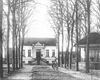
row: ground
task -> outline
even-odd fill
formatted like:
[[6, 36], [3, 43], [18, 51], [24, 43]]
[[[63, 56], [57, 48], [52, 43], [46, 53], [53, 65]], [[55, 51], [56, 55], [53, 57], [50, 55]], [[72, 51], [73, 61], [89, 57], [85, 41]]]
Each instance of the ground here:
[[32, 80], [82, 80], [77, 78], [71, 76], [71, 75], [58, 71], [53, 70], [50, 66], [45, 66], [39, 65], [41, 66], [34, 66], [32, 70]]
[[79, 79], [72, 76], [68, 74], [58, 71], [53, 70], [51, 66], [45, 65], [25, 65], [24, 68], [17, 71], [13, 74], [5, 78], [4, 80], [81, 80], [83, 79]]
[[80, 71], [76, 71], [68, 69], [67, 69], [60, 67], [59, 66], [58, 70], [54, 70], [51, 66], [52, 65], [43, 64], [43, 63], [40, 65], [23, 65], [25, 66], [21, 69], [17, 70], [14, 72], [13, 73], [13, 74], [8, 75], [2, 79], [0, 80], [100, 80], [100, 77], [93, 74], [92, 75], [90, 74], [84, 73]]

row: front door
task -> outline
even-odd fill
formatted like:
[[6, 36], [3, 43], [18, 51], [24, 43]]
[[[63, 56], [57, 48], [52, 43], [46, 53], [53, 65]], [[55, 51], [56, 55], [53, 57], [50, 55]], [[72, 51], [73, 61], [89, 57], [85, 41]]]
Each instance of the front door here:
[[41, 55], [41, 49], [37, 49], [36, 52], [36, 53], [37, 65], [40, 65]]

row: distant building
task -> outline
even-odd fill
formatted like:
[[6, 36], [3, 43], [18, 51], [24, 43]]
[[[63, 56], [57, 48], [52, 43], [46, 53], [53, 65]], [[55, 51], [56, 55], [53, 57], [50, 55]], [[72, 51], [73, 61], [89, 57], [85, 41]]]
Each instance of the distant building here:
[[[79, 47], [81, 48], [81, 52], [82, 52], [86, 54], [86, 48], [87, 36], [89, 37], [89, 55], [90, 67], [96, 69], [100, 69], [100, 34], [95, 32], [92, 32], [94, 33], [90, 33], [89, 35], [86, 36], [78, 42]], [[84, 57], [85, 59], [85, 54]], [[81, 53], [81, 54], [82, 54], [83, 53]]]
[[28, 61], [32, 61], [33, 58], [34, 60], [34, 58], [38, 60], [39, 59], [40, 61], [41, 58], [46, 59], [49, 63], [53, 62], [51, 61], [58, 57], [58, 54], [56, 44], [56, 39], [54, 38], [25, 38], [24, 42], [23, 53], [23, 60], [26, 64], [30, 62]]

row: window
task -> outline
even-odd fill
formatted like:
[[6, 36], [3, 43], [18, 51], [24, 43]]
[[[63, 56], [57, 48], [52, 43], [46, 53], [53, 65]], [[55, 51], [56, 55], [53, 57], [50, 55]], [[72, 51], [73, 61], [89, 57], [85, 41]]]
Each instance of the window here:
[[55, 50], [52, 50], [52, 57], [55, 57]]
[[46, 57], [49, 57], [49, 50], [46, 50]]
[[28, 50], [28, 57], [31, 57], [31, 50]]
[[23, 57], [25, 57], [25, 50], [23, 50]]

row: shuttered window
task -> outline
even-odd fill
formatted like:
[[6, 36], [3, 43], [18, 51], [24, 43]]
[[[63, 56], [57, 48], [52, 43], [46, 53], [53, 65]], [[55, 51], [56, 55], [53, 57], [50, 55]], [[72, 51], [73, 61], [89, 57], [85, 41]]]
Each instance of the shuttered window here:
[[46, 50], [46, 57], [49, 57], [49, 50]]
[[52, 50], [52, 57], [55, 57], [55, 50]]
[[31, 57], [31, 50], [28, 50], [28, 57]]
[[23, 50], [23, 57], [25, 57], [25, 50]]

